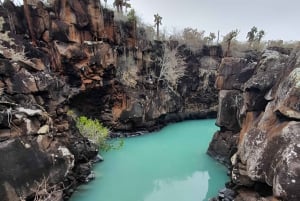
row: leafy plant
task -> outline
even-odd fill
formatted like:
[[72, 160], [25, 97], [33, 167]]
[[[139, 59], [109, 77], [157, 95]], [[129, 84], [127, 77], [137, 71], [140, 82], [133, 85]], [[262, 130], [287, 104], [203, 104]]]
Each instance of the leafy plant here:
[[77, 117], [75, 112], [73, 110], [69, 110], [67, 114], [73, 118], [76, 122], [76, 126], [81, 134], [85, 137], [97, 144], [99, 145], [101, 151], [108, 151], [114, 149], [118, 149], [122, 147], [124, 143], [123, 139], [118, 140], [114, 143], [110, 141], [109, 140], [109, 136], [110, 130], [102, 124], [99, 120], [95, 119], [94, 120], [86, 117], [87, 116], [83, 116]]

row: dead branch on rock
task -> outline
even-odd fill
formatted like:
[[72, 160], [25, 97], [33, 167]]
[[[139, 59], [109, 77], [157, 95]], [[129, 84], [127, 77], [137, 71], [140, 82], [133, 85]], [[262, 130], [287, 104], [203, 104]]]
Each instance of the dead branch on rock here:
[[62, 197], [62, 194], [64, 189], [57, 185], [52, 185], [52, 187], [49, 183], [49, 177], [44, 177], [42, 181], [40, 182], [36, 182], [37, 186], [36, 188], [32, 190], [34, 193], [35, 194], [34, 201], [60, 201]]
[[165, 81], [167, 84], [169, 89], [177, 95], [176, 90], [178, 82], [184, 75], [185, 73], [185, 63], [183, 59], [177, 54], [177, 49], [171, 50], [165, 46], [164, 50], [164, 54], [162, 58], [159, 62], [161, 67], [160, 73], [157, 80], [157, 88], [160, 81]]

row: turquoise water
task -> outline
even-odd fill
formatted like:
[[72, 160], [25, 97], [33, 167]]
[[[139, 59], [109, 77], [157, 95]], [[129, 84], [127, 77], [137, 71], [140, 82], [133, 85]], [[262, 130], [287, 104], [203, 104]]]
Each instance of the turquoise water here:
[[214, 124], [216, 120], [198, 120], [182, 122], [170, 125], [158, 132], [138, 137], [129, 138], [125, 139], [124, 147], [119, 150], [114, 150], [103, 154], [105, 161], [96, 165], [94, 169], [96, 176], [95, 180], [86, 185], [82, 185], [77, 192], [73, 194], [71, 201], [204, 201], [211, 197], [215, 196], [220, 188], [224, 187], [224, 184], [228, 179], [225, 168], [206, 155], [206, 150], [214, 132], [218, 129]]

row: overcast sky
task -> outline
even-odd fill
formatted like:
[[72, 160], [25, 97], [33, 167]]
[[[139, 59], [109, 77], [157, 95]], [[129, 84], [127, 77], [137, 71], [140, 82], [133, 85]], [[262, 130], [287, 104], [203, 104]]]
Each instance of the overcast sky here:
[[[300, 40], [300, 0], [181, 0], [130, 0], [130, 2], [137, 13], [146, 23], [153, 24], [154, 14], [158, 13], [162, 18], [163, 27], [170, 31], [174, 29], [180, 30], [186, 27], [196, 28], [199, 30], [204, 30], [207, 35], [211, 32], [216, 32], [220, 29], [220, 36], [225, 35], [232, 30], [236, 29], [240, 29], [239, 40], [246, 40], [246, 33], [254, 26], [265, 31], [266, 33], [265, 40], [274, 39], [272, 40], [281, 39], [286, 41], [293, 40]], [[109, 4], [112, 5], [113, 0], [108, 0]]]

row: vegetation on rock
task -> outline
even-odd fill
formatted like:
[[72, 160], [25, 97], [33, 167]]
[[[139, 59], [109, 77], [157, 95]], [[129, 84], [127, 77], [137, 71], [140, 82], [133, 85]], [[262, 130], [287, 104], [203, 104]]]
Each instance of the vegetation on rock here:
[[71, 110], [67, 112], [76, 122], [76, 126], [81, 134], [93, 142], [99, 145], [101, 151], [105, 151], [105, 152], [113, 149], [117, 149], [123, 146], [124, 142], [123, 140], [119, 140], [119, 141], [116, 145], [116, 143], [109, 142], [109, 136], [110, 130], [102, 124], [99, 120], [95, 119], [91, 119], [85, 116], [81, 116], [77, 117], [74, 111]]

